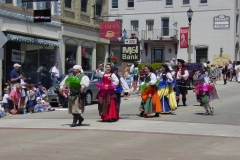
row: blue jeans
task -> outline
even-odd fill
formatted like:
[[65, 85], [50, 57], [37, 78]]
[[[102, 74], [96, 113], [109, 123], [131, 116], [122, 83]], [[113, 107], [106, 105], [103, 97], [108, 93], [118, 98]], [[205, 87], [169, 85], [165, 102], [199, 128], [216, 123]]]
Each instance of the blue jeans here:
[[51, 75], [52, 85], [53, 85], [57, 84], [58, 80], [56, 77], [52, 77]]

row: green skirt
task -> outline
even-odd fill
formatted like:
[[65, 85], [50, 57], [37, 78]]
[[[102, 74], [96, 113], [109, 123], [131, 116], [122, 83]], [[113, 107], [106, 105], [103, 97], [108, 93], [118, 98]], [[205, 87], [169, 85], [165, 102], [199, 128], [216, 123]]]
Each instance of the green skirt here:
[[142, 111], [144, 111], [145, 114], [149, 114], [153, 113], [153, 103], [151, 98], [149, 98], [151, 97], [147, 98], [146, 103], [142, 102], [141, 103], [139, 110]]

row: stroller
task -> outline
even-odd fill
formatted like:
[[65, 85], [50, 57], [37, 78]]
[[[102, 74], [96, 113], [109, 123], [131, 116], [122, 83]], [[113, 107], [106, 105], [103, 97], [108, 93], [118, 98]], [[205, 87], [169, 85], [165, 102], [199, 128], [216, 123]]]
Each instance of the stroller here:
[[61, 94], [60, 94], [59, 90], [60, 88], [60, 84], [64, 79], [67, 75], [68, 74], [63, 74], [65, 75], [60, 76], [58, 83], [57, 82], [54, 86], [55, 88], [55, 92], [57, 95], [58, 96], [59, 108], [67, 108], [68, 106], [68, 101], [66, 97]]

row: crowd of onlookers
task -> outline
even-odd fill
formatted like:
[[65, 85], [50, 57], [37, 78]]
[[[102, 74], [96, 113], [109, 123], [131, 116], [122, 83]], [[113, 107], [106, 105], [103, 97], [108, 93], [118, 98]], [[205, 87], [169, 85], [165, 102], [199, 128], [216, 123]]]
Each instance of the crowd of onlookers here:
[[[43, 83], [39, 82], [36, 84], [32, 84], [25, 82], [26, 78], [24, 77], [24, 73], [19, 74], [19, 72], [21, 65], [17, 64], [13, 64], [13, 69], [10, 73], [10, 80], [8, 80], [4, 87], [4, 93], [2, 101], [2, 108], [0, 108], [0, 117], [7, 116], [9, 116], [17, 114], [36, 113], [41, 112], [47, 112], [55, 110], [53, 109], [52, 109], [50, 104], [48, 102], [48, 94], [47, 90], [44, 86]], [[57, 83], [57, 78], [59, 75], [59, 71], [57, 76], [56, 74], [55, 76], [55, 70], [57, 65], [55, 62], [55, 66], [52, 69], [52, 74], [51, 78], [52, 80], [52, 84]], [[40, 67], [38, 72], [41, 74], [44, 73], [40, 70], [44, 68]]]

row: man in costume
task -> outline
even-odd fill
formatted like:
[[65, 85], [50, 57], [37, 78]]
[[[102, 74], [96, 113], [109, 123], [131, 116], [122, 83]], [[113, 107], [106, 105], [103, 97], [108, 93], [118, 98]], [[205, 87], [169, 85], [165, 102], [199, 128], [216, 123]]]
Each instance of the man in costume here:
[[[64, 79], [60, 84], [60, 88], [59, 92], [62, 93], [65, 85], [69, 85], [70, 90], [70, 94], [68, 97], [68, 112], [73, 115], [73, 123], [69, 126], [73, 127], [77, 126], [77, 121], [79, 121], [78, 125], [80, 126], [84, 120], [82, 116], [80, 115], [84, 113], [85, 106], [85, 102], [86, 96], [84, 92], [84, 88], [88, 87], [90, 82], [89, 77], [84, 74], [81, 66], [80, 65], [76, 65], [74, 66], [73, 67], [73, 73], [68, 75]], [[68, 83], [68, 78], [72, 78], [71, 77], [75, 78], [79, 80], [80, 78], [80, 81], [77, 81], [77, 80], [74, 82]], [[76, 86], [79, 85], [79, 88], [73, 87]]]
[[181, 59], [177, 59], [178, 63], [177, 64], [178, 67], [176, 69], [173, 73], [174, 76], [176, 80], [176, 99], [178, 105], [179, 103], [180, 99], [180, 95], [181, 93], [182, 97], [183, 106], [187, 106], [186, 103], [186, 98], [187, 90], [186, 81], [189, 75], [189, 73], [187, 69], [184, 65], [185, 61]]

